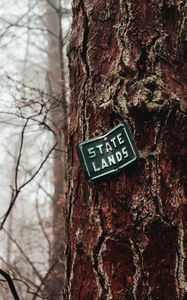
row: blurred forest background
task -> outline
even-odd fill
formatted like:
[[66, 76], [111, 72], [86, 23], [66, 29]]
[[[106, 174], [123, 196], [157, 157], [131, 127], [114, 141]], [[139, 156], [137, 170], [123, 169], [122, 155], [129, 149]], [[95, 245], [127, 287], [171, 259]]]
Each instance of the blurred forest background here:
[[[66, 44], [71, 21], [71, 5], [70, 0], [1, 0], [0, 7], [0, 140], [0, 191], [1, 195], [0, 202], [0, 269], [8, 273], [13, 280], [20, 298], [25, 299], [63, 299], [64, 265], [64, 243], [65, 239], [63, 217], [64, 195], [66, 191], [65, 157], [66, 147], [66, 133], [68, 102]], [[0, 300], [9, 300], [13, 299], [6, 280], [0, 276]]]

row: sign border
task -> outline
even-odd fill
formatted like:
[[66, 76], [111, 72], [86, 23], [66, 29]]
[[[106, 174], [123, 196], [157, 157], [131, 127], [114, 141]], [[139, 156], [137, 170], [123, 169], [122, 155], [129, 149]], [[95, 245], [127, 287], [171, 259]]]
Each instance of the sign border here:
[[[116, 127], [109, 131], [105, 134], [99, 136], [82, 142], [77, 145], [77, 147], [78, 155], [80, 152], [81, 156], [79, 155], [80, 160], [83, 161], [86, 168], [87, 169], [83, 168], [86, 172], [87, 174], [87, 176], [90, 181], [98, 179], [104, 176], [106, 176], [112, 173], [114, 174], [118, 172], [123, 168], [133, 162], [139, 158], [139, 154], [137, 150], [133, 140], [132, 139], [131, 133], [129, 129], [125, 123], [120, 123], [120, 124], [116, 126]], [[84, 145], [93, 141], [93, 142], [97, 140], [103, 139], [109, 135], [114, 131], [121, 127], [124, 129], [126, 135], [132, 151], [134, 155], [134, 157], [129, 161], [122, 165], [121, 166], [109, 171], [107, 171], [100, 175], [97, 175], [93, 177], [90, 176], [90, 172], [87, 164], [86, 159], [84, 155], [83, 148]]]

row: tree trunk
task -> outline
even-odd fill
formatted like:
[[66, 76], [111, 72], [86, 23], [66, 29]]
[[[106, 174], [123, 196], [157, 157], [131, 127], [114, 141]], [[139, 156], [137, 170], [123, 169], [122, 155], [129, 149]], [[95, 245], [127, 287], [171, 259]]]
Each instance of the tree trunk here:
[[[187, 192], [186, 182], [187, 166], [187, 123], [186, 119], [187, 105], [186, 91], [187, 53], [187, 25], [185, 0], [148, 1], [118, 0], [73, 0], [73, 23], [68, 53], [69, 57], [71, 97], [70, 122], [70, 133], [68, 153], [68, 171], [69, 177], [67, 207], [67, 228], [68, 234], [67, 263], [67, 282], [66, 299], [72, 300], [113, 299], [117, 300], [130, 299], [187, 299], [187, 285], [186, 281], [187, 271], [186, 248], [187, 237], [186, 224]], [[104, 133], [122, 122], [126, 122], [130, 128], [141, 157], [139, 161], [126, 171], [91, 184], [85, 178], [79, 162], [76, 150], [77, 143]]]
[[47, 292], [49, 299], [61, 300], [63, 295], [64, 275], [64, 271], [65, 255], [64, 251], [65, 239], [65, 228], [64, 205], [64, 201], [66, 189], [66, 164], [65, 159], [66, 143], [65, 138], [66, 130], [67, 108], [65, 88], [65, 71], [63, 55], [63, 37], [61, 25], [61, 0], [51, 0], [46, 2], [48, 38], [48, 87], [51, 98], [51, 102], [50, 111], [53, 130], [55, 133], [55, 142], [57, 142], [57, 150], [54, 154], [54, 197], [52, 206], [53, 210], [53, 250], [49, 268], [51, 271], [47, 281]]

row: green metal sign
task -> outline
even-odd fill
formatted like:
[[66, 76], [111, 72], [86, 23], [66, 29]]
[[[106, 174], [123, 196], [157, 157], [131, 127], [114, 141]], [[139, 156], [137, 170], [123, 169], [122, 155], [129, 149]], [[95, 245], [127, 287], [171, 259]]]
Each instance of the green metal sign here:
[[134, 143], [129, 129], [125, 123], [119, 125], [107, 133], [103, 135], [81, 142], [77, 146], [78, 155], [80, 159], [82, 167], [86, 176], [90, 180], [95, 180], [108, 175], [114, 174], [118, 172], [133, 163], [139, 158], [139, 154], [137, 149]]

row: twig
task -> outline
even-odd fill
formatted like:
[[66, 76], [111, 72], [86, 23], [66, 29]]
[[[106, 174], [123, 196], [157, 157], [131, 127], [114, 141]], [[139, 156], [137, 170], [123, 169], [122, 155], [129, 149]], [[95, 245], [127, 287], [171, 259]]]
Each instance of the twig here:
[[41, 163], [40, 165], [33, 175], [24, 183], [19, 187], [17, 185], [15, 190], [13, 190], [12, 199], [10, 204], [4, 216], [3, 215], [3, 220], [0, 225], [0, 229], [1, 231], [12, 209], [19, 194], [21, 190], [33, 180], [40, 171], [50, 155], [56, 147], [57, 143], [55, 143], [55, 144], [50, 150], [44, 159]]
[[42, 277], [34, 265], [30, 259], [26, 254], [22, 248], [15, 239], [11, 236], [10, 235], [4, 228], [3, 230], [11, 241], [16, 245], [20, 252], [23, 256], [25, 259], [29, 264], [37, 277], [42, 281], [43, 278]]
[[14, 284], [12, 279], [9, 274], [1, 269], [0, 270], [0, 275], [1, 275], [5, 278], [8, 283], [10, 289], [15, 300], [20, 300], [19, 296], [18, 295]]

